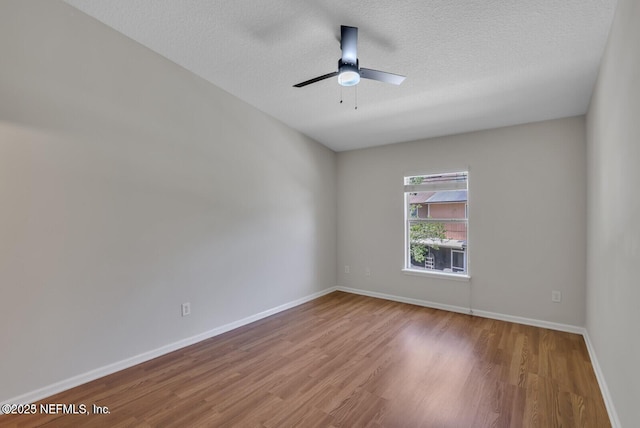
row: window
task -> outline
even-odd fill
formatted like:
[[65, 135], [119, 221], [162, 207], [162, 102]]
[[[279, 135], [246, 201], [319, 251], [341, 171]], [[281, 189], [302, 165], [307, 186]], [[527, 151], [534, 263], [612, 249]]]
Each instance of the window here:
[[404, 177], [405, 221], [405, 270], [459, 276], [467, 276], [468, 256], [468, 172], [463, 172], [410, 176]]
[[465, 251], [451, 249], [451, 268], [453, 272], [465, 272]]

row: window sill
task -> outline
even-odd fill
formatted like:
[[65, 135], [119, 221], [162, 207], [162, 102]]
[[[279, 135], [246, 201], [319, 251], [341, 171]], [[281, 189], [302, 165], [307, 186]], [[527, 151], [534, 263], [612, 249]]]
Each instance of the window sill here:
[[404, 274], [418, 276], [429, 277], [456, 281], [469, 282], [471, 278], [468, 274], [457, 274], [449, 273], [434, 271], [428, 271], [409, 269], [405, 268], [401, 270]]

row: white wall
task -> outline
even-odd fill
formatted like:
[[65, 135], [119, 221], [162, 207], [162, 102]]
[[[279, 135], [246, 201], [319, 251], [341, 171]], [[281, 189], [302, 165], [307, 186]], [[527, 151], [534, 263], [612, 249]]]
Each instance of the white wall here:
[[[0, 6], [0, 323], [0, 402], [68, 378], [162, 346], [335, 286], [336, 154], [59, 1], [1, 1]], [[193, 315], [181, 319], [180, 303], [190, 301]]]
[[638, 275], [640, 260], [640, 28], [640, 3], [636, 0], [619, 0], [616, 12], [587, 119], [588, 165], [588, 257], [586, 326], [622, 426], [628, 427], [637, 426], [640, 420], [640, 370], [638, 364], [640, 360], [640, 279]]
[[[583, 326], [585, 305], [586, 157], [584, 118], [580, 117], [538, 123], [347, 152], [338, 153], [338, 284], [346, 287], [469, 308], [471, 290], [473, 309], [576, 326]], [[469, 168], [469, 201], [470, 283], [403, 274], [403, 179], [404, 175], [464, 170]], [[563, 298], [562, 303], [551, 303], [551, 290], [561, 290]], [[366, 266], [371, 267], [371, 277], [364, 274]], [[344, 274], [344, 265], [350, 265], [351, 273]]]

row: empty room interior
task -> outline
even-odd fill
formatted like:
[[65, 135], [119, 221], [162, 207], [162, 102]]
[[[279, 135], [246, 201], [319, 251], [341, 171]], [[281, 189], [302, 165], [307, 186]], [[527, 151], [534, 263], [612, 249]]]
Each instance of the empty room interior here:
[[0, 426], [123, 426], [372, 427], [553, 426], [632, 427], [640, 425], [640, 281], [634, 276], [640, 259], [640, 1], [636, 0], [490, 2], [404, 1], [231, 2], [150, 0], [1, 0], [0, 13]]

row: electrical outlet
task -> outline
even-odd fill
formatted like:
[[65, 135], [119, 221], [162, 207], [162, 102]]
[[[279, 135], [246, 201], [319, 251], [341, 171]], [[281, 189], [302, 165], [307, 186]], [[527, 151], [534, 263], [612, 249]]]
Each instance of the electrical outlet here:
[[561, 291], [555, 290], [553, 290], [552, 293], [552, 302], [558, 303], [561, 302], [562, 298], [562, 296]]
[[349, 265], [345, 265], [344, 268], [344, 272], [345, 274], [349, 274], [350, 272], [350, 267]]
[[181, 311], [182, 317], [184, 317], [190, 315], [191, 311], [189, 302], [185, 303], [184, 302], [181, 306]]
[[365, 270], [365, 276], [371, 276], [371, 271], [370, 267], [366, 267]]

